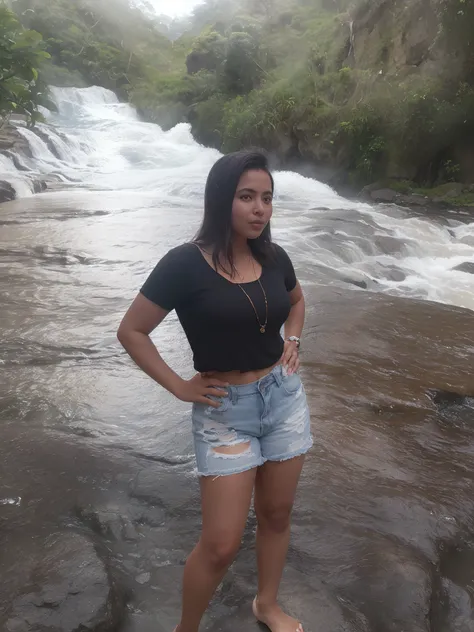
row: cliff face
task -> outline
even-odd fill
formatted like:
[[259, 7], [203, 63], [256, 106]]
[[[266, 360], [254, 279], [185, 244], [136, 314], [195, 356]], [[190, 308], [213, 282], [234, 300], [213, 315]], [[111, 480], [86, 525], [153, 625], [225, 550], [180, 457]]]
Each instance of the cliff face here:
[[[408, 179], [430, 184], [447, 180], [474, 182], [474, 144], [471, 140], [474, 130], [472, 110], [474, 103], [474, 8], [464, 0], [370, 0], [339, 14], [339, 37], [344, 41], [342, 66], [350, 69], [358, 75], [358, 84], [348, 97], [345, 110], [347, 128], [354, 132], [352, 116], [357, 116], [358, 133], [363, 122], [367, 123], [364, 133], [357, 136], [357, 143], [367, 148], [354, 160], [347, 137], [334, 140], [334, 128], [327, 134], [309, 135], [304, 120], [295, 130], [297, 152], [305, 159], [329, 166], [338, 181], [341, 171], [358, 169], [357, 162], [370, 166], [359, 180], [366, 182], [375, 177], [391, 177]], [[360, 117], [356, 112], [365, 107]]]
[[377, 69], [386, 75], [402, 79], [410, 75], [437, 76], [447, 72], [462, 75], [464, 63], [459, 58], [458, 52], [449, 46], [450, 39], [445, 31], [448, 25], [442, 23], [446, 15], [446, 3], [439, 0], [376, 0], [361, 5], [352, 15], [353, 23], [353, 35], [352, 58], [355, 67], [372, 70]]
[[434, 63], [433, 47], [440, 29], [438, 17], [432, 3], [428, 0], [395, 1], [391, 0], [382, 0], [362, 7], [354, 14], [353, 33], [353, 61], [355, 66], [364, 69], [377, 69], [389, 75], [401, 74], [405, 76], [414, 72], [432, 72]]

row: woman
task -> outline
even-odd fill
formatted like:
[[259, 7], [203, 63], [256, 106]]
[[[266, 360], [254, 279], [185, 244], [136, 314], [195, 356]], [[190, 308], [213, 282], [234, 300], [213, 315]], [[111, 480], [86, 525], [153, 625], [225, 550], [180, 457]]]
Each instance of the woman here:
[[[181, 400], [193, 403], [192, 422], [202, 507], [202, 532], [199, 542], [188, 558], [184, 571], [182, 616], [176, 632], [196, 632], [211, 598], [237, 553], [248, 515], [252, 494], [258, 523], [256, 541], [258, 573], [258, 591], [253, 603], [253, 614], [273, 632], [303, 632], [300, 623], [283, 612], [276, 601], [290, 537], [290, 516], [305, 454], [312, 444], [306, 397], [298, 374], [299, 362], [298, 353], [305, 312], [304, 298], [291, 262], [284, 250], [272, 243], [270, 229], [274, 183], [264, 155], [252, 152], [239, 152], [222, 157], [211, 169], [206, 183], [204, 220], [195, 241], [172, 249], [156, 265], [126, 314], [118, 330], [118, 338], [137, 365], [153, 379]], [[164, 362], [149, 336], [173, 308], [177, 313], [193, 351], [196, 374], [191, 380], [183, 380]], [[285, 341], [280, 333], [284, 324]]]

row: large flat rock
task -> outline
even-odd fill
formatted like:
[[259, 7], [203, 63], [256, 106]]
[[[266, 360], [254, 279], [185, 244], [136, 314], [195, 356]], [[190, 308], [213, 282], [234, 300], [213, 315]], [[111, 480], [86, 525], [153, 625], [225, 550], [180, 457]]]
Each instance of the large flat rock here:
[[106, 632], [114, 630], [121, 617], [121, 602], [111, 582], [105, 564], [98, 555], [91, 541], [79, 534], [71, 532], [57, 534], [36, 542], [33, 550], [21, 547], [16, 551], [9, 551], [10, 568], [1, 570], [11, 573], [15, 579], [10, 602], [4, 622], [0, 628], [6, 632]]

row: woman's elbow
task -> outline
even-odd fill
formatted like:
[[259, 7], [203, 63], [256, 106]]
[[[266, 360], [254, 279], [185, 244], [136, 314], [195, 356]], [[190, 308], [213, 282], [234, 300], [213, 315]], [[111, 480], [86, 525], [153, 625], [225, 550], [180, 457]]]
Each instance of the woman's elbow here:
[[133, 330], [122, 322], [119, 326], [116, 333], [117, 338], [120, 343], [126, 350], [129, 345], [131, 336], [133, 339]]

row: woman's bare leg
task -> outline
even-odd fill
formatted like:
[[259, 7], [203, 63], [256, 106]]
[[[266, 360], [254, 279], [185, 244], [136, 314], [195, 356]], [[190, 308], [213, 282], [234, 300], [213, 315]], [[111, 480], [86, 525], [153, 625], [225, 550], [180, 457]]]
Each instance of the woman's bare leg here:
[[258, 469], [255, 486], [255, 509], [258, 523], [257, 534], [258, 592], [254, 607], [255, 615], [274, 632], [298, 632], [298, 621], [285, 614], [277, 604], [277, 595], [288, 550], [290, 535], [290, 519], [298, 483], [304, 461], [304, 456], [280, 462], [268, 462]]
[[182, 613], [181, 620], [176, 632], [197, 632], [203, 615], [213, 595], [238, 551], [248, 515], [255, 480], [256, 470], [252, 469], [243, 473], [218, 477], [200, 477], [202, 512], [202, 530], [200, 540], [188, 558], [184, 571]]

